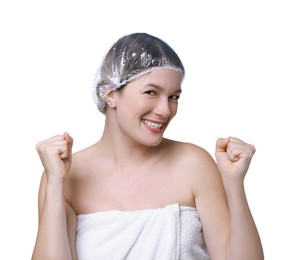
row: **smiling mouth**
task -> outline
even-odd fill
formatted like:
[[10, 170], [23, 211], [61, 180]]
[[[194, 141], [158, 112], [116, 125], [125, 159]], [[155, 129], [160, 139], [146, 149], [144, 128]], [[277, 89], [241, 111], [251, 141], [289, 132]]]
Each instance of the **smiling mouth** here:
[[157, 129], [161, 129], [163, 125], [162, 123], [156, 123], [151, 121], [145, 120], [143, 120], [143, 123], [151, 128]]

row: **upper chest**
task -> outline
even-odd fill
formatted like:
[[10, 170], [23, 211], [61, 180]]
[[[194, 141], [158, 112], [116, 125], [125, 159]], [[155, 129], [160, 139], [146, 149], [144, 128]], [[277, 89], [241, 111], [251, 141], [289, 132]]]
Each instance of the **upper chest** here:
[[144, 167], [137, 167], [124, 171], [111, 171], [111, 167], [104, 167], [104, 164], [96, 167], [89, 165], [80, 169], [76, 169], [76, 173], [71, 178], [67, 185], [67, 197], [77, 213], [84, 213], [116, 209], [125, 210], [130, 210], [150, 208], [156, 208], [175, 203], [186, 205], [193, 206], [193, 200], [191, 190], [186, 177], [183, 177], [183, 173], [165, 163], [161, 164], [149, 164]]

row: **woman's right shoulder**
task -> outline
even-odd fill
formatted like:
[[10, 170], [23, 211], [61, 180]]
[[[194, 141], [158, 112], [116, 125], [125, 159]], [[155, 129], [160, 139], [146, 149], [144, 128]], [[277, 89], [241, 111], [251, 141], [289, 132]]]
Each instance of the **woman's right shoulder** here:
[[100, 153], [100, 149], [97, 144], [92, 144], [94, 145], [89, 146], [77, 151], [72, 154], [72, 170], [73, 168], [74, 167], [79, 166], [79, 165], [88, 163], [94, 159], [95, 157], [100, 158], [100, 155], [98, 156]]

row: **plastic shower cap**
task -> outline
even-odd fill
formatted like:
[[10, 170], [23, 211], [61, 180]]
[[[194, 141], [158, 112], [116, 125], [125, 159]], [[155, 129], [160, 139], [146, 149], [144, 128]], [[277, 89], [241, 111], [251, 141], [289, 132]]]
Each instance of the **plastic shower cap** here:
[[154, 36], [144, 33], [134, 33], [129, 35], [124, 36], [117, 41], [106, 54], [101, 65], [96, 74], [93, 89], [93, 98], [99, 110], [105, 115], [106, 109], [106, 105], [105, 96], [112, 91], [118, 89], [141, 76], [155, 70], [168, 69], [179, 71], [184, 76], [185, 73], [183, 65], [180, 59], [174, 50], [164, 41]]

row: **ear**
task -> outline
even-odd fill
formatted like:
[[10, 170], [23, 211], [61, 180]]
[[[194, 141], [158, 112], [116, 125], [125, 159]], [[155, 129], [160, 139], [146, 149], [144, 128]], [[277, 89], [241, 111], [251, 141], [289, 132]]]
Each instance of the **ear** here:
[[116, 103], [117, 97], [116, 99], [117, 94], [116, 91], [112, 90], [114, 91], [110, 91], [105, 97], [105, 100], [108, 106], [112, 108], [116, 108]]

